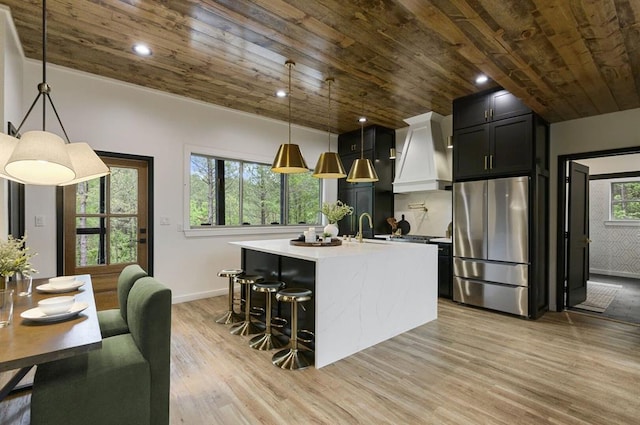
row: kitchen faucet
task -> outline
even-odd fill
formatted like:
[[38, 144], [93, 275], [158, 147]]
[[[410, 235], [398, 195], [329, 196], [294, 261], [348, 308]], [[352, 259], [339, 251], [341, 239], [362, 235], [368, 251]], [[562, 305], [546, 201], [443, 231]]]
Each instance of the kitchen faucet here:
[[373, 228], [372, 218], [370, 214], [366, 212], [360, 215], [359, 220], [358, 232], [356, 236], [358, 240], [359, 244], [363, 242], [363, 235], [362, 231], [363, 219], [366, 216], [368, 219], [370, 228]]

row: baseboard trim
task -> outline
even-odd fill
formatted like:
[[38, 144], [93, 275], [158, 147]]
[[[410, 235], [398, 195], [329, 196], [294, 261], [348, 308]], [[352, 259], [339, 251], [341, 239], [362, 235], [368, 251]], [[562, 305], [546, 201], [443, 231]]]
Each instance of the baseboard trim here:
[[199, 299], [215, 297], [220, 296], [226, 296], [228, 293], [228, 289], [218, 289], [214, 290], [188, 294], [172, 297], [172, 303], [175, 304], [181, 303], [198, 300]]
[[636, 273], [624, 272], [607, 270], [595, 269], [591, 268], [589, 271], [590, 273], [609, 276], [629, 278], [638, 279], [640, 279], [640, 274]]

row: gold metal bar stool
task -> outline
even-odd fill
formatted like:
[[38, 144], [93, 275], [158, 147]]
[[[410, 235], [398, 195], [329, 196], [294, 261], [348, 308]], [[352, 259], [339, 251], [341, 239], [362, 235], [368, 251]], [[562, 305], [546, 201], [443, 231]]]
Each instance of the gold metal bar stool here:
[[276, 295], [277, 300], [283, 302], [290, 302], [292, 307], [291, 322], [291, 327], [290, 348], [279, 351], [272, 356], [272, 363], [282, 369], [293, 370], [303, 369], [314, 364], [314, 352], [298, 345], [298, 332], [297, 328], [298, 324], [298, 303], [311, 300], [312, 294], [311, 290], [296, 288], [288, 288], [279, 291]]
[[244, 320], [236, 324], [231, 328], [230, 333], [236, 335], [240, 335], [244, 336], [258, 333], [262, 331], [251, 319], [251, 285], [261, 282], [264, 280], [262, 276], [256, 275], [241, 275], [236, 278], [236, 282], [246, 287], [245, 316]]
[[253, 290], [257, 292], [263, 292], [266, 296], [265, 328], [265, 332], [250, 339], [249, 347], [259, 350], [269, 350], [277, 348], [283, 348], [286, 344], [286, 337], [283, 335], [273, 335], [271, 322], [272, 320], [272, 293], [276, 293], [285, 286], [284, 282], [276, 281], [272, 282], [263, 282], [257, 283], [252, 286]]
[[236, 277], [241, 275], [245, 272], [241, 269], [224, 269], [217, 273], [219, 277], [229, 277], [229, 287], [228, 294], [229, 302], [228, 311], [226, 312], [216, 320], [216, 323], [224, 324], [228, 324], [235, 323], [242, 321], [242, 316], [234, 311], [234, 286]]

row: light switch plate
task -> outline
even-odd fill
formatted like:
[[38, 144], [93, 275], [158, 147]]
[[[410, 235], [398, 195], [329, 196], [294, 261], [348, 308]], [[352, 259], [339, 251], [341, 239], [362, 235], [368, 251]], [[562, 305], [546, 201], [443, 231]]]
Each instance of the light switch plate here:
[[34, 222], [35, 227], [44, 227], [45, 225], [45, 217], [42, 215], [36, 215], [35, 218], [35, 224]]

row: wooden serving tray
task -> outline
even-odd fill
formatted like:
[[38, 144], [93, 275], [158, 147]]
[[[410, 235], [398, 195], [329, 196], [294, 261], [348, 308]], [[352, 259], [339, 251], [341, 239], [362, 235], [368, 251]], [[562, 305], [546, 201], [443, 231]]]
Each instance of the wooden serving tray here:
[[314, 242], [310, 243], [302, 241], [296, 240], [290, 240], [290, 245], [296, 246], [315, 247], [321, 247], [338, 246], [342, 245], [342, 243], [341, 239], [337, 238], [333, 238], [330, 243], [326, 243]]

